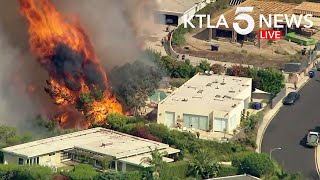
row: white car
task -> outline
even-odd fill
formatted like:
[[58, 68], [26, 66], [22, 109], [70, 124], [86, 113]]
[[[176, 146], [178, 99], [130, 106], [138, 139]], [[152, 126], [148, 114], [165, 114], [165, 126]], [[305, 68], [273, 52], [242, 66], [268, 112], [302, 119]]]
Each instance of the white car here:
[[318, 146], [319, 142], [319, 133], [317, 132], [309, 131], [307, 137], [307, 145], [313, 147], [314, 147]]

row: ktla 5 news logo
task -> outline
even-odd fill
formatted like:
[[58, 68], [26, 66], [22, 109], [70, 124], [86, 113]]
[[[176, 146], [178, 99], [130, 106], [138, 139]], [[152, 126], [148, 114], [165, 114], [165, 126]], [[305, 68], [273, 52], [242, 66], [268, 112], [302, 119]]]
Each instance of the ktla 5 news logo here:
[[[283, 14], [269, 14], [267, 18], [263, 14], [259, 14], [259, 29], [263, 28], [263, 24], [270, 29], [275, 28], [279, 29], [284, 28], [284, 24], [286, 24], [288, 28], [292, 28], [294, 26], [299, 29], [303, 19], [306, 24], [302, 26], [306, 28], [310, 28], [313, 26], [313, 22], [309, 18], [313, 16], [310, 14], [303, 15], [303, 14], [298, 15], [292, 14], [293, 15]], [[247, 21], [247, 27], [242, 29], [237, 21], [233, 23], [233, 27], [236, 32], [241, 35], [245, 35], [249, 34], [253, 31], [255, 26], [255, 22], [252, 16], [246, 13], [253, 13], [253, 7], [237, 7], [235, 13], [235, 20], [242, 21]], [[184, 16], [184, 28], [188, 28], [188, 24], [192, 28], [196, 28], [194, 24], [192, 24], [192, 20], [194, 17], [199, 18], [199, 28], [203, 28], [203, 18], [207, 18], [207, 28], [218, 28], [221, 26], [225, 26], [228, 30], [229, 26], [224, 16], [225, 15], [220, 15], [216, 25], [211, 25], [211, 19], [210, 15], [197, 14], [189, 17]], [[260, 39], [276, 40], [282, 38], [282, 30], [260, 30], [258, 35]]]

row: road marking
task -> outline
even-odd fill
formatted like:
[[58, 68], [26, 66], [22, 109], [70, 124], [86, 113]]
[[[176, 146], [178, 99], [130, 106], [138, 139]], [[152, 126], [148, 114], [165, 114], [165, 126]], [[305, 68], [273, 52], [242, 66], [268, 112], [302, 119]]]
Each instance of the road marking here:
[[315, 162], [317, 173], [320, 179], [320, 173], [318, 163], [318, 153], [319, 149], [318, 145], [315, 149]]

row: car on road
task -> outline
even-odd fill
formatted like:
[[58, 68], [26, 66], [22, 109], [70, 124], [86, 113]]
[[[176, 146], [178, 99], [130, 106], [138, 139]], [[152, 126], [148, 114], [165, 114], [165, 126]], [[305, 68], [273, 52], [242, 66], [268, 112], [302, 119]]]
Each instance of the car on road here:
[[314, 147], [318, 146], [319, 140], [319, 134], [318, 132], [310, 131], [309, 130], [307, 137], [307, 145], [313, 147]]
[[285, 105], [292, 105], [300, 98], [300, 94], [297, 92], [291, 92], [284, 98], [283, 103]]

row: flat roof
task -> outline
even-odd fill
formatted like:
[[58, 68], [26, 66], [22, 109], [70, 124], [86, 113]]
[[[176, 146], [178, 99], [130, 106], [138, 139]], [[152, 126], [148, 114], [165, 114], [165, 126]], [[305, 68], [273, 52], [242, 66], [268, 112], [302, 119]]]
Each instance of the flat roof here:
[[226, 176], [224, 177], [212, 178], [212, 180], [228, 180], [226, 179], [231, 180], [260, 180], [262, 179], [246, 174], [244, 174], [242, 175]]
[[320, 3], [310, 2], [302, 2], [300, 5], [296, 6], [293, 10], [294, 13], [301, 14], [307, 14], [305, 13], [316, 15], [320, 15]]
[[193, 107], [197, 108], [213, 110], [217, 110], [225, 112], [228, 112], [234, 108], [233, 106], [241, 103], [240, 99], [234, 99], [249, 86], [251, 92], [251, 87], [252, 79], [250, 78], [237, 77], [233, 76], [219, 75], [214, 74], [210, 75], [203, 73], [202, 74], [198, 73], [170, 95], [159, 104], [166, 105], [175, 105], [181, 108], [186, 107]]
[[59, 136], [48, 138], [27, 143], [9, 147], [1, 149], [1, 151], [22, 156], [28, 157], [32, 157], [74, 148], [81, 149], [94, 152], [100, 154], [112, 156], [118, 159], [119, 158], [127, 157], [146, 153], [151, 152], [150, 147], [153, 149], [166, 150], [166, 149], [171, 150], [167, 153], [172, 152], [172, 148], [171, 148], [166, 144], [137, 137], [115, 131], [108, 129], [98, 127], [98, 128], [89, 129]]
[[191, 9], [193, 7], [198, 3], [202, 1], [200, 0], [157, 0], [159, 1], [157, 10], [159, 11], [166, 12], [171, 12], [176, 13], [183, 14], [187, 11]]
[[[235, 12], [237, 7], [254, 7], [253, 12], [249, 13], [245, 13], [252, 16], [255, 22], [255, 26], [254, 30], [255, 32], [259, 31], [259, 17], [261, 13], [263, 15], [268, 18], [269, 14], [284, 14], [295, 7], [296, 7], [296, 4], [287, 3], [275, 1], [261, 0], [248, 0], [223, 13], [223, 14], [227, 22], [229, 27], [228, 30], [233, 30], [233, 24], [235, 17]], [[246, 28], [247, 26], [247, 22], [243, 21], [238, 21], [241, 28]], [[219, 16], [218, 16], [211, 20], [211, 25], [216, 25], [219, 19]], [[264, 24], [264, 28], [263, 26], [262, 29], [268, 29]], [[222, 27], [218, 29], [226, 29], [223, 25]]]

